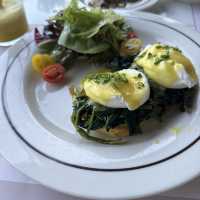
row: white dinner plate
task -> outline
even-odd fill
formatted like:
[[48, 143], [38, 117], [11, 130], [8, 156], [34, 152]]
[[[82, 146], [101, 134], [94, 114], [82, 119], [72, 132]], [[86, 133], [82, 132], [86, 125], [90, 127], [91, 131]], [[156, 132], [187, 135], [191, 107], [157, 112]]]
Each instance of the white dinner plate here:
[[[126, 7], [124, 8], [114, 8], [114, 10], [115, 10], [122, 11], [120, 10], [135, 11], [144, 10], [150, 7], [151, 7], [156, 4], [159, 0], [138, 0], [136, 1], [131, 3], [127, 3]], [[83, 4], [89, 5], [89, 1], [91, 0], [82, 0], [80, 1], [84, 3]]]
[[[23, 173], [44, 185], [65, 193], [88, 198], [115, 199], [138, 198], [162, 192], [180, 185], [196, 177], [200, 172], [200, 114], [199, 94], [197, 96], [194, 109], [192, 113], [177, 114], [171, 113], [162, 124], [150, 124], [154, 129], [146, 127], [143, 135], [135, 136], [130, 139], [129, 143], [120, 146], [116, 146], [99, 144], [85, 140], [78, 135], [72, 125], [70, 119], [72, 108], [71, 97], [68, 90], [71, 84], [76, 84], [84, 73], [95, 68], [91, 63], [88, 68], [88, 63], [78, 62], [79, 67], [75, 67], [69, 72], [73, 77], [71, 82], [62, 86], [54, 87], [46, 83], [32, 70], [30, 62], [32, 54], [37, 50], [33, 40], [33, 33], [29, 33], [19, 42], [5, 53], [0, 59], [1, 72], [0, 77], [0, 91], [1, 95], [0, 114], [0, 151], [7, 160]], [[200, 34], [188, 28], [169, 19], [150, 14], [140, 13], [128, 14], [124, 17], [143, 41], [145, 45], [151, 43], [159, 41], [179, 47], [192, 61], [200, 78], [200, 64], [199, 60], [200, 50]], [[179, 129], [179, 133], [175, 133], [175, 129]]]

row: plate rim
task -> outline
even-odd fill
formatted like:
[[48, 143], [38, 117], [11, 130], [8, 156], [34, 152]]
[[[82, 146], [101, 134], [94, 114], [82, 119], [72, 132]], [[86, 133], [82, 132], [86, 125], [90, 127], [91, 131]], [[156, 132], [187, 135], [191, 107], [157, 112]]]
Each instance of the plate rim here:
[[[199, 34], [185, 26], [181, 25], [171, 21], [170, 19], [161, 17], [153, 14], [148, 14], [140, 12], [140, 14], [138, 11], [137, 16], [139, 16], [149, 18], [150, 18], [156, 21], [161, 21], [165, 23], [171, 23], [171, 26], [176, 26], [176, 29], [178, 26], [178, 29], [183, 29], [181, 30], [188, 33], [185, 34], [193, 34], [193, 36], [192, 37], [196, 39], [194, 40], [198, 40]], [[188, 177], [181, 181], [180, 180], [170, 186], [162, 188], [155, 190], [154, 189], [154, 193], [160, 192], [174, 187], [185, 183], [192, 179], [198, 174], [200, 174], [200, 167], [198, 167], [198, 168], [195, 172], [194, 171], [192, 176], [190, 173], [189, 177]], [[52, 188], [56, 189], [63, 192], [77, 196], [87, 197], [92, 198], [98, 198], [100, 197], [83, 194], [82, 195], [78, 192], [66, 191], [66, 188], [64, 191], [57, 186], [56, 188], [44, 181], [42, 181], [40, 180], [42, 184], [47, 185]], [[22, 166], [20, 166], [12, 161], [13, 160], [8, 159], [15, 167], [26, 174], [27, 174], [38, 181], [39, 180], [35, 177], [37, 176], [31, 175], [31, 172], [27, 172]], [[118, 196], [113, 197], [109, 196], [108, 198], [113, 199], [128, 198], [132, 198], [133, 193], [131, 196], [129, 191], [129, 194], [123, 194], [125, 195], [120, 197]], [[200, 145], [199, 143], [195, 145], [190, 149], [188, 149], [188, 151], [183, 153], [181, 156], [182, 158], [183, 156], [183, 154], [187, 154], [192, 151], [193, 148], [198, 150], [197, 146], [198, 148]], [[136, 198], [137, 198], [146, 196], [153, 193], [149, 192], [145, 194], [144, 193], [136, 196], [133, 197]], [[6, 156], [5, 153], [4, 149], [0, 146], [0, 152]], [[34, 154], [37, 155], [37, 153], [35, 152], [31, 152], [30, 148], [29, 150], [27, 151], [32, 153], [30, 154]], [[105, 172], [103, 173], [112, 174], [117, 174], [114, 172]], [[174, 159], [168, 162], [172, 163], [170, 162], [174, 162], [178, 159], [176, 158], [174, 158]], [[124, 174], [125, 173], [129, 174], [129, 172], [120, 172], [120, 174]], [[44, 161], [45, 159], [46, 158], [41, 158], [43, 161], [48, 163], [48, 161]], [[99, 172], [95, 172], [91, 174], [97, 174], [101, 172]], [[28, 147], [26, 147], [25, 146], [26, 152]], [[80, 170], [81, 172], [81, 169], [78, 169], [78, 171]], [[56, 166], [55, 162], [54, 165]], [[16, 46], [12, 47], [15, 48], [15, 47]], [[23, 143], [22, 146], [24, 145]], [[8, 155], [7, 158], [9, 157]], [[69, 168], [71, 167], [66, 167]]]

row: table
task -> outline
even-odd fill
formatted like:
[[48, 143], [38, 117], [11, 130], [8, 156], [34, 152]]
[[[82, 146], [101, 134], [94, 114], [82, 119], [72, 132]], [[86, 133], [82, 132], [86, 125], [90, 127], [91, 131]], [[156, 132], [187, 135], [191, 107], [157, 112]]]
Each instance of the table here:
[[[56, 200], [78, 200], [77, 198], [68, 196], [49, 189], [42, 186], [19, 172], [10, 165], [4, 158], [0, 156], [0, 194], [2, 199], [5, 200], [17, 199], [24, 200]], [[172, 0], [161, 0], [158, 4], [150, 9], [148, 11], [172, 18], [179, 21], [200, 32], [200, 3], [198, 4], [183, 3], [183, 2]], [[47, 4], [42, 0], [25, 0], [25, 7], [27, 14], [29, 24], [43, 24], [45, 20], [48, 16], [52, 14], [54, 10], [60, 9], [66, 2], [66, 0], [46, 0]], [[181, 187], [165, 193], [155, 197], [147, 198], [147, 200], [181, 200], [186, 199], [191, 200], [196, 199], [200, 199], [200, 177]], [[0, 48], [0, 56], [7, 48]]]

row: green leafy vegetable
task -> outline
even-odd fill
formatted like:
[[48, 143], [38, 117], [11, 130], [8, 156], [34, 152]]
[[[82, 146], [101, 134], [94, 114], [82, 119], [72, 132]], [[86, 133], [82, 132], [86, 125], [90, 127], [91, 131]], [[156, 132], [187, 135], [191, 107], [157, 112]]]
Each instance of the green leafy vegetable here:
[[45, 40], [39, 43], [38, 46], [39, 50], [42, 52], [47, 53], [51, 53], [52, 50], [53, 52], [53, 50], [57, 44], [57, 41], [54, 39], [47, 39], [49, 40]]
[[171, 89], [166, 89], [159, 86], [152, 82], [151, 83], [151, 94], [149, 100], [142, 106], [136, 110], [130, 111], [124, 108], [111, 108], [103, 106], [92, 101], [83, 92], [76, 92], [73, 96], [73, 108], [72, 121], [77, 130], [81, 135], [87, 139], [106, 144], [114, 144], [122, 142], [117, 140], [111, 141], [100, 139], [90, 135], [90, 131], [99, 129], [103, 128], [109, 132], [109, 130], [118, 126], [126, 124], [129, 130], [129, 134], [130, 136], [141, 133], [141, 123], [149, 119], [154, 119], [162, 121], [162, 118], [170, 107], [174, 106], [178, 108], [182, 112], [188, 111], [192, 108], [193, 102], [194, 97], [196, 92], [196, 88], [188, 89], [181, 89], [177, 90]]
[[109, 83], [113, 84], [120, 83], [127, 83], [128, 81], [127, 76], [126, 78], [126, 74], [122, 73], [114, 72], [116, 73], [107, 72], [103, 72], [105, 73], [100, 73], [88, 74], [85, 78], [84, 80], [91, 80], [98, 84], [105, 84]]
[[95, 39], [92, 38], [88, 39], [84, 39], [80, 37], [78, 38], [72, 34], [70, 33], [72, 32], [67, 29], [70, 27], [66, 26], [65, 25], [63, 32], [62, 32], [60, 37], [58, 41], [59, 45], [63, 46], [72, 50], [79, 53], [86, 54], [95, 54], [106, 51], [109, 47], [109, 44], [105, 43], [100, 43], [98, 44]]
[[89, 100], [82, 92], [78, 91], [79, 92], [76, 91], [74, 96], [73, 97], [73, 113], [71, 118], [74, 125], [78, 133], [83, 137], [89, 140], [105, 144], [123, 144], [125, 141], [121, 139], [104, 139], [94, 136], [93, 137], [90, 133], [91, 130], [96, 130], [100, 128], [105, 127], [107, 131], [108, 130], [112, 127], [111, 123], [115, 124], [116, 122], [116, 117], [118, 118], [117, 121], [122, 123], [120, 119], [118, 114], [121, 114], [119, 113], [115, 113], [119, 111], [117, 110], [109, 109], [105, 107], [95, 103]]
[[119, 15], [115, 14], [112, 10], [104, 11], [100, 9], [94, 8], [89, 10], [85, 8], [79, 8], [77, 0], [71, 0], [70, 5], [63, 11], [63, 15], [56, 18], [57, 20], [61, 20], [64, 24], [64, 28], [62, 32], [58, 41], [59, 45], [61, 45], [65, 47], [73, 50], [80, 53], [87, 54], [95, 54], [103, 52], [111, 48], [118, 50], [120, 42], [124, 39], [127, 34], [127, 28], [124, 28], [124, 22], [123, 18]]

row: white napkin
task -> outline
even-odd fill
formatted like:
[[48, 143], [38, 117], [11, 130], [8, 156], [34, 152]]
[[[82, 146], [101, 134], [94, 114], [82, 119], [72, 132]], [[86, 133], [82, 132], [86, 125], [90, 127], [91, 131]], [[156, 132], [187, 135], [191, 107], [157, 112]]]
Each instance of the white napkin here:
[[4, 158], [0, 156], [0, 180], [3, 181], [8, 181], [20, 183], [33, 183], [35, 182], [31, 180], [31, 179], [24, 175], [19, 172], [7, 162]]

